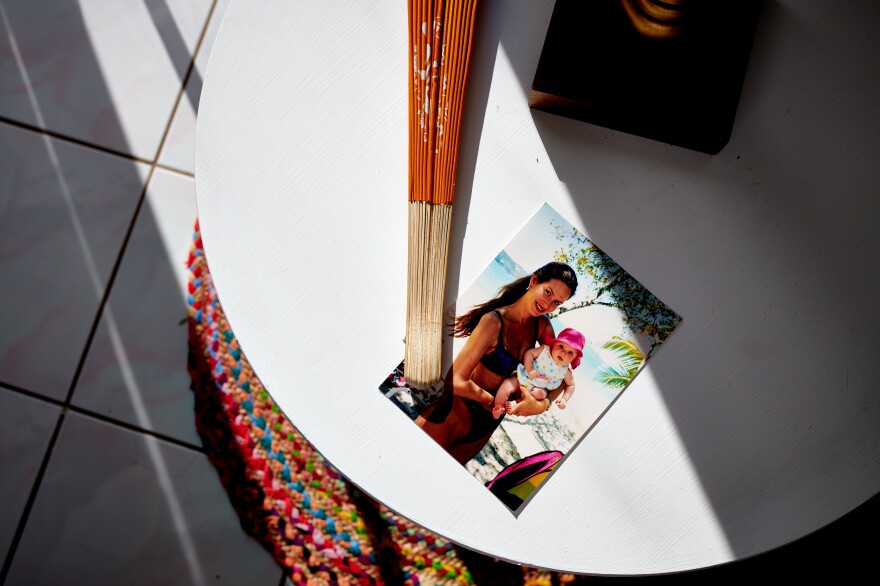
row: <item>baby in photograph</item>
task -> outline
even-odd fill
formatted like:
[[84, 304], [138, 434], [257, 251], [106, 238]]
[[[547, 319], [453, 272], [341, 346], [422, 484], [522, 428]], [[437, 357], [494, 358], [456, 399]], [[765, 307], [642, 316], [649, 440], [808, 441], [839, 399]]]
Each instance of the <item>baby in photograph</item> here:
[[523, 363], [519, 364], [516, 375], [505, 380], [500, 386], [496, 394], [492, 415], [497, 419], [504, 413], [509, 412], [516, 403], [509, 398], [521, 389], [540, 401], [547, 397], [548, 393], [564, 385], [563, 394], [557, 399], [556, 404], [560, 409], [564, 409], [574, 393], [575, 388], [572, 370], [580, 364], [585, 340], [584, 335], [572, 328], [566, 328], [550, 343], [526, 351], [523, 357]]

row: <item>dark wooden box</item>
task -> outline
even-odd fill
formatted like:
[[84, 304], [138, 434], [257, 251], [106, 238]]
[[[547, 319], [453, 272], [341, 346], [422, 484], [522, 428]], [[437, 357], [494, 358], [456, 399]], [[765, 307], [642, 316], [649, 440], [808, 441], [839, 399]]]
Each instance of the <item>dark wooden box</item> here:
[[[705, 0], [558, 0], [554, 9], [533, 85], [529, 103], [533, 108], [711, 154], [717, 154], [729, 140], [760, 10], [761, 0], [718, 1]], [[658, 21], [646, 16], [645, 9], [673, 14], [674, 20]]]

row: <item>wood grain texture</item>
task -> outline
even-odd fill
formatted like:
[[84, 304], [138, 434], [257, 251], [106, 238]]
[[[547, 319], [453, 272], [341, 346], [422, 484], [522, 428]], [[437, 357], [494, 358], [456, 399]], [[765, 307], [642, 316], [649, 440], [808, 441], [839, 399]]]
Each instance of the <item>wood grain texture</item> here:
[[[198, 124], [196, 179], [203, 240], [221, 300], [250, 363], [295, 425], [355, 483], [402, 514], [464, 545], [507, 559], [562, 570], [608, 574], [661, 573], [709, 566], [767, 551], [820, 528], [865, 501], [880, 489], [880, 364], [875, 358], [880, 273], [874, 270], [878, 245], [880, 132], [875, 103], [880, 46], [872, 40], [880, 18], [869, 0], [835, 7], [817, 1], [765, 3], [731, 143], [715, 158], [529, 110], [526, 101], [553, 3], [483, 2], [478, 19], [486, 24], [475, 40], [470, 86], [460, 158], [476, 162], [460, 170], [453, 223], [447, 299], [454, 299], [546, 200], [685, 319], [675, 334], [517, 519], [375, 390], [403, 354], [406, 249], [407, 128], [405, 87], [407, 20], [405, 2], [236, 2], [229, 9], [208, 65]], [[326, 350], [326, 339], [343, 340], [344, 352]]]

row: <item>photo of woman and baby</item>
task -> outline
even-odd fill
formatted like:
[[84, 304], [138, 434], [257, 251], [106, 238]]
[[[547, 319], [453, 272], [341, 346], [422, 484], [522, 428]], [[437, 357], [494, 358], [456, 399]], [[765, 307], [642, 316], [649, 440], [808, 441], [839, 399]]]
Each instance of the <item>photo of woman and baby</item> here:
[[[466, 310], [450, 319], [454, 355], [440, 391], [428, 395], [405, 385], [405, 364], [398, 367], [379, 389], [405, 412], [426, 433], [512, 509], [516, 512], [635, 376], [649, 356], [681, 320], [550, 207], [545, 204], [455, 304]], [[533, 262], [531, 270], [522, 268], [525, 262]], [[542, 256], [550, 262], [534, 264]]]

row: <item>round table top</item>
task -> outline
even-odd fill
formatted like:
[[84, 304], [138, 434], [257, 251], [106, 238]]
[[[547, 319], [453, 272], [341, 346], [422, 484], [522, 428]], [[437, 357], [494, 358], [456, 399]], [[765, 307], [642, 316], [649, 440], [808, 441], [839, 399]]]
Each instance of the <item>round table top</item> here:
[[710, 156], [528, 109], [527, 99], [554, 3], [483, 1], [480, 7], [463, 132], [446, 298], [454, 300], [541, 205], [548, 202], [682, 317], [683, 324], [517, 518], [379, 392], [378, 386], [404, 355], [407, 225], [407, 20], [404, 0], [362, 3], [271, 0], [231, 4], [213, 49], [199, 112], [196, 182], [203, 243], [221, 301], [250, 364], [287, 416], [330, 462], [362, 489], [409, 519], [466, 546], [509, 560], [558, 570], [605, 574], [649, 574], [699, 568], [758, 554], [812, 532], [865, 502], [880, 489], [880, 366], [872, 340], [880, 325], [880, 274], [877, 270], [880, 138], [876, 100], [880, 96], [878, 14], [869, 0], [832, 6], [824, 2], [765, 2], [731, 140], [719, 155]]

